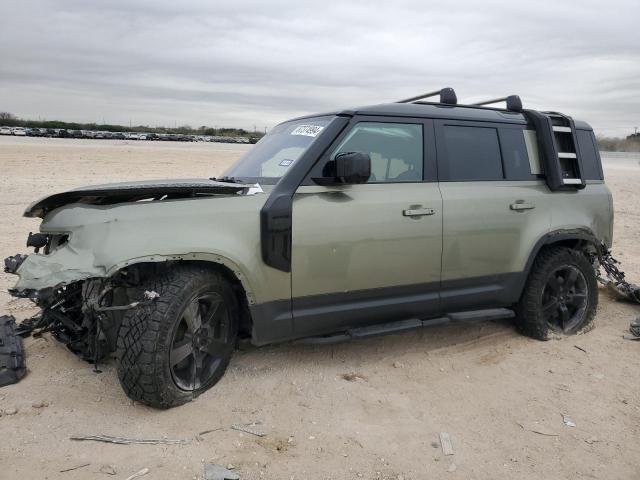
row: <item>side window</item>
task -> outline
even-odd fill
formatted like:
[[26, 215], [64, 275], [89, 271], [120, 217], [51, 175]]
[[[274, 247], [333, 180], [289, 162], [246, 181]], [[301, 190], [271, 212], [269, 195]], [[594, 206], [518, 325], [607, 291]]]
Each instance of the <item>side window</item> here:
[[329, 159], [333, 160], [339, 153], [350, 152], [364, 152], [370, 154], [372, 175], [367, 183], [420, 182], [423, 178], [423, 133], [421, 124], [384, 123], [380, 122], [360, 122], [354, 126], [337, 148], [332, 153]]
[[576, 134], [581, 160], [583, 178], [587, 180], [602, 180], [603, 176], [600, 157], [596, 147], [595, 141], [592, 131], [576, 130]]
[[537, 177], [532, 172], [530, 160], [525, 141], [524, 129], [514, 128], [500, 128], [499, 131], [500, 142], [505, 172], [505, 178], [508, 180], [535, 180]]
[[444, 125], [442, 130], [446, 155], [443, 159], [439, 154], [438, 167], [440, 181], [463, 181], [500, 180], [504, 178], [497, 128], [485, 127], [473, 127], [454, 125]]

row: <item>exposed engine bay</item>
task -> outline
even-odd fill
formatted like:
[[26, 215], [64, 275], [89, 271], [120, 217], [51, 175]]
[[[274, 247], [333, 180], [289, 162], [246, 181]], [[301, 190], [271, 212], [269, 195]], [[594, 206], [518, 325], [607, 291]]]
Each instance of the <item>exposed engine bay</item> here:
[[[106, 279], [96, 278], [79, 281], [53, 289], [48, 289], [35, 292], [10, 292], [14, 295], [29, 298], [42, 309], [39, 314], [24, 321], [16, 328], [16, 334], [23, 337], [31, 335], [37, 336], [49, 331], [57, 340], [63, 343], [74, 353], [85, 360], [96, 364], [116, 350], [117, 334], [124, 311], [140, 307], [150, 303], [158, 297], [157, 293], [149, 291], [140, 292], [137, 288], [142, 272], [140, 268], [120, 271], [118, 275]], [[5, 259], [5, 272], [14, 273], [28, 256], [17, 255]]]

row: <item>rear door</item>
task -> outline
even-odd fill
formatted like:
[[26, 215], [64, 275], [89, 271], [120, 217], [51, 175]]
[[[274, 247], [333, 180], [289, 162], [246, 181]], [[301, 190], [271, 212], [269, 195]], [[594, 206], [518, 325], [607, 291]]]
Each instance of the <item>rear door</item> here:
[[[292, 266], [292, 306], [296, 335], [310, 335], [347, 327], [425, 315], [438, 312], [442, 238], [442, 200], [436, 179], [435, 150], [431, 120], [380, 117], [363, 117], [354, 119], [314, 168], [303, 186], [299, 187], [293, 198]], [[312, 181], [312, 177], [321, 177], [326, 164], [334, 159], [338, 153], [355, 151], [370, 153], [372, 161], [372, 176], [366, 184], [321, 186]]]
[[550, 193], [540, 174], [537, 152], [525, 125], [437, 120], [435, 124], [438, 155], [438, 168], [444, 215], [441, 301], [444, 310], [451, 311], [510, 305], [518, 299], [522, 277], [521, 273], [537, 240], [549, 230], [551, 216], [549, 200]]

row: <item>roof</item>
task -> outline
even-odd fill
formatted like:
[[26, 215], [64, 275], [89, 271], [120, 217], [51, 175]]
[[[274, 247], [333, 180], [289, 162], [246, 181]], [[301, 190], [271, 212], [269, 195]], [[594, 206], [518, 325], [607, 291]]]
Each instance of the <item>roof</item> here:
[[[338, 112], [323, 113], [322, 116], [342, 114], [352, 115], [357, 114], [362, 115], [410, 117], [417, 117], [456, 120], [478, 121], [519, 124], [526, 125], [527, 121], [522, 113], [495, 108], [466, 105], [451, 105], [427, 102], [417, 102], [413, 103], [393, 103], [364, 106]], [[593, 130], [586, 122], [574, 119], [576, 128], [583, 130]], [[306, 115], [298, 119], [313, 117], [320, 115]]]
[[[523, 114], [502, 109], [463, 105], [450, 105], [426, 102], [418, 102], [414, 103], [391, 103], [359, 107], [342, 113], [366, 115], [380, 115], [397, 116], [418, 117], [455, 120], [480, 121], [503, 123], [527, 124], [527, 122]], [[574, 119], [576, 128], [583, 130], [592, 130], [591, 126], [583, 121]]]

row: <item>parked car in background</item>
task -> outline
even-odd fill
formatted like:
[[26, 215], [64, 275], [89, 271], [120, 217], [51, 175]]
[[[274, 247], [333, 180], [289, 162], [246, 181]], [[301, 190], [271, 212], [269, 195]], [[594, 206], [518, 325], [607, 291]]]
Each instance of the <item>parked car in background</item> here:
[[23, 127], [14, 127], [12, 130], [12, 134], [15, 136], [26, 136], [27, 133], [25, 128]]
[[9, 127], [0, 127], [0, 135], [11, 135], [12, 133], [12, 129]]

